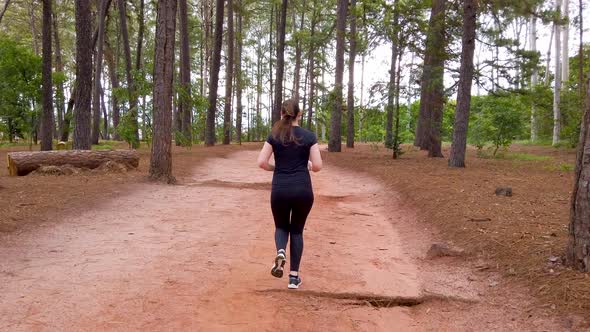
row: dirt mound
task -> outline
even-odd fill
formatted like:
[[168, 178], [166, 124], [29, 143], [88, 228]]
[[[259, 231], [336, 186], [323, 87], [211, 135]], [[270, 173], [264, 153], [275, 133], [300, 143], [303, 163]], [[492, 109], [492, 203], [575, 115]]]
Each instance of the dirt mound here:
[[31, 173], [31, 175], [46, 176], [62, 176], [73, 175], [82, 173], [85, 169], [78, 168], [71, 165], [65, 165], [61, 166], [42, 166], [37, 169]]
[[95, 170], [96, 172], [103, 173], [124, 173], [128, 171], [129, 169], [127, 165], [120, 163], [112, 161], [107, 161], [97, 168]]
[[90, 171], [94, 174], [126, 173], [130, 169], [127, 165], [120, 163], [112, 161], [106, 161], [97, 168], [92, 170], [85, 168], [80, 168], [69, 165], [57, 166], [53, 165], [47, 166], [41, 166], [36, 170], [30, 173], [31, 175], [42, 176], [67, 176], [76, 175], [84, 173], [85, 174]]

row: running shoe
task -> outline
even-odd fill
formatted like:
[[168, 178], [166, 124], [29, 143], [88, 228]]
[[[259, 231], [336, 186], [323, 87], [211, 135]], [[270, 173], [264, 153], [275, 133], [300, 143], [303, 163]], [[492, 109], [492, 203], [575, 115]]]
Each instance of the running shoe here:
[[271, 270], [271, 274], [275, 277], [280, 278], [282, 278], [284, 265], [286, 264], [286, 256], [285, 251], [284, 249], [280, 249], [277, 254], [274, 264]]
[[288, 288], [291, 289], [298, 289], [302, 282], [302, 280], [299, 276], [295, 276], [289, 275], [289, 281]]

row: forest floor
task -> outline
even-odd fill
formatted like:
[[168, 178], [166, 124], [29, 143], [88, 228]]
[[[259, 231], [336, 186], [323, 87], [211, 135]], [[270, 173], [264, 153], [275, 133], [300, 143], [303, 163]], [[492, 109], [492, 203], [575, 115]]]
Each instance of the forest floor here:
[[[303, 284], [299, 290], [286, 290], [287, 279], [275, 279], [269, 274], [274, 254], [272, 215], [268, 206], [271, 174], [256, 168], [255, 161], [260, 143], [240, 146], [197, 147], [174, 150], [174, 171], [179, 183], [173, 187], [146, 182], [149, 152], [141, 149], [142, 161], [137, 172], [108, 174], [8, 177], [4, 168], [0, 174], [0, 330], [287, 330], [436, 331], [523, 330], [538, 331], [587, 330], [590, 325], [580, 317], [589, 306], [590, 279], [560, 266], [560, 259], [566, 240], [574, 151], [516, 145], [503, 159], [479, 159], [471, 150], [466, 170], [449, 170], [444, 159], [431, 159], [412, 149], [395, 162], [388, 157], [389, 150], [364, 144], [340, 154], [323, 153], [326, 168], [313, 176], [316, 199], [306, 230], [306, 244], [302, 268]], [[428, 257], [427, 251], [436, 242], [464, 251], [456, 257]], [[514, 197], [496, 197], [493, 190], [499, 185], [512, 186]], [[5, 160], [6, 149], [1, 149], [0, 160]]]

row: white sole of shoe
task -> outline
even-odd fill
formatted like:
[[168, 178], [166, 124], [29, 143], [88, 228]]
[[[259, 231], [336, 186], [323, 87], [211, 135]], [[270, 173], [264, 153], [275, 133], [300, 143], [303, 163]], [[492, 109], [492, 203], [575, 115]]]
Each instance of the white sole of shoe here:
[[299, 287], [302, 283], [302, 281], [300, 281], [299, 284], [289, 284], [288, 287], [290, 289], [298, 289]]
[[271, 270], [271, 274], [275, 277], [280, 278], [282, 278], [284, 265], [286, 264], [286, 257], [282, 254], [278, 254], [275, 259], [275, 262]]

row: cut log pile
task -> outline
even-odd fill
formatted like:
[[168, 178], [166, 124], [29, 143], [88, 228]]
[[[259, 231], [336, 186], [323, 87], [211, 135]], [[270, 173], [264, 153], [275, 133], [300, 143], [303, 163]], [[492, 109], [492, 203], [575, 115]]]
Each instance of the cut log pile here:
[[43, 166], [60, 166], [69, 165], [80, 168], [94, 169], [99, 167], [109, 161], [118, 163], [126, 166], [129, 168], [137, 168], [139, 164], [139, 154], [134, 150], [71, 150], [65, 151], [60, 151], [17, 152], [8, 153], [7, 158], [7, 163], [9, 175], [14, 176], [22, 176], [30, 173]]

